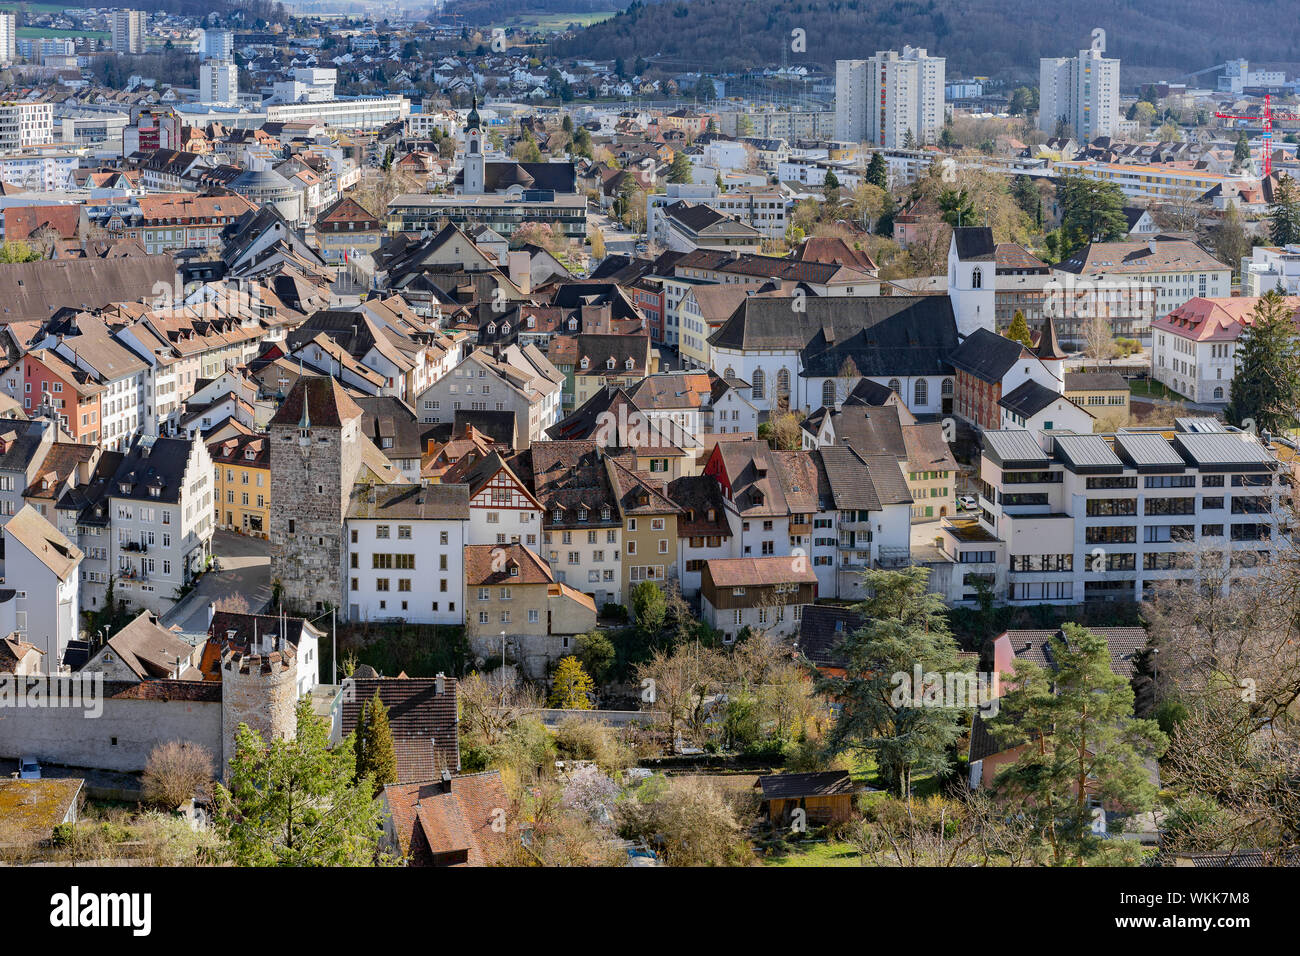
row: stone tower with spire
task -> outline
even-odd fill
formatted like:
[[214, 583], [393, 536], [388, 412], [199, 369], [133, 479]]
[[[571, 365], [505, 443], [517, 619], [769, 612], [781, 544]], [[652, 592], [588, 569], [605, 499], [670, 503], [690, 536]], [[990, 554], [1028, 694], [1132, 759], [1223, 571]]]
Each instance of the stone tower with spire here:
[[343, 607], [346, 577], [343, 523], [354, 482], [361, 466], [360, 408], [332, 377], [306, 375], [298, 379], [269, 425], [271, 478], [270, 536], [272, 587], [278, 584], [284, 609], [314, 616], [332, 606]]
[[476, 94], [464, 128], [465, 140], [465, 155], [464, 159], [462, 193], [466, 195], [482, 195], [485, 191], [485, 163], [482, 142], [481, 120], [477, 108], [477, 99]]

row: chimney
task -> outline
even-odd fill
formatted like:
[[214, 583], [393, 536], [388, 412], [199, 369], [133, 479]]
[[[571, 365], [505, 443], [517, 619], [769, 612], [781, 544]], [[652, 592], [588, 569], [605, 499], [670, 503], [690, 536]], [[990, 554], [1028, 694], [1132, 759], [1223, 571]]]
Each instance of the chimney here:
[[211, 628], [213, 623], [215, 612], [215, 602], [209, 602], [207, 609], [207, 620], [209, 631]]
[[445, 692], [445, 675], [440, 671], [436, 676], [435, 681], [436, 694], [441, 697]]
[[1153, 237], [1148, 240], [1148, 246], [1150, 253], [1155, 254], [1157, 251], [1157, 240]]

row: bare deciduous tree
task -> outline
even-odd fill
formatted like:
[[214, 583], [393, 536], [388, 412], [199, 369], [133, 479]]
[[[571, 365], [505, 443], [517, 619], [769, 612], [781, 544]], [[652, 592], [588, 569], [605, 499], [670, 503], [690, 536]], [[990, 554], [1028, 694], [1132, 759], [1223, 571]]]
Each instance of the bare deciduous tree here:
[[174, 809], [192, 799], [197, 791], [213, 780], [213, 757], [207, 749], [188, 741], [175, 740], [155, 747], [150, 754], [141, 780], [145, 799]]

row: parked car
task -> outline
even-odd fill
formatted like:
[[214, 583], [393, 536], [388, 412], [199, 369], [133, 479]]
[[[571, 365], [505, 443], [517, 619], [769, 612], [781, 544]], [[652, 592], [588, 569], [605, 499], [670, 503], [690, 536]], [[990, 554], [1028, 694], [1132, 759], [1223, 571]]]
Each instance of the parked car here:
[[19, 779], [25, 779], [36, 780], [41, 779], [41, 768], [37, 759], [33, 756], [23, 756], [19, 762]]
[[963, 495], [958, 498], [958, 505], [964, 510], [975, 510], [977, 507], [977, 499], [972, 495]]

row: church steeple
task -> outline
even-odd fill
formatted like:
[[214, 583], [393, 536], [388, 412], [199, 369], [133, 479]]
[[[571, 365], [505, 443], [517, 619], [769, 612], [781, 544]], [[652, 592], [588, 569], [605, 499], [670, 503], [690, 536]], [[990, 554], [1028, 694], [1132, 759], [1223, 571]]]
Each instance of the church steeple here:
[[1060, 346], [1053, 317], [1048, 315], [1045, 320], [1036, 350], [1036, 354], [1039, 359], [1045, 361], [1060, 361], [1065, 359], [1066, 355]]
[[471, 109], [467, 116], [465, 131], [468, 132], [472, 130], [480, 129], [481, 120], [477, 108], [477, 96], [475, 92], [473, 96]]

